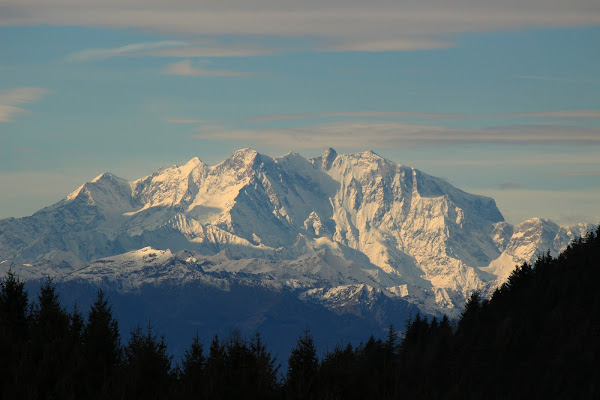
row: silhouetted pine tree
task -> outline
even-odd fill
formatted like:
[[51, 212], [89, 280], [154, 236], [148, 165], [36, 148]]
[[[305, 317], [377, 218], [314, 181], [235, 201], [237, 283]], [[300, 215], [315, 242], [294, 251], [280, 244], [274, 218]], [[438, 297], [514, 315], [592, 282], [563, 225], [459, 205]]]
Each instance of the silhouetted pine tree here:
[[471, 294], [465, 305], [465, 308], [461, 316], [457, 332], [460, 335], [467, 335], [471, 334], [471, 330], [476, 328], [481, 313], [482, 305], [482, 297], [480, 292], [476, 291]]
[[348, 399], [357, 398], [360, 394], [360, 388], [361, 382], [356, 379], [358, 374], [357, 367], [357, 357], [354, 350], [350, 344], [346, 346], [337, 345], [331, 352], [327, 352], [320, 363], [319, 374], [318, 397], [330, 399]]
[[225, 346], [220, 341], [218, 335], [216, 335], [212, 338], [206, 365], [206, 382], [204, 386], [205, 398], [218, 399], [223, 398], [223, 393], [225, 381], [226, 369], [226, 357]]
[[254, 390], [255, 398], [260, 399], [272, 398], [276, 397], [279, 392], [278, 378], [277, 376], [280, 366], [276, 364], [276, 359], [263, 343], [261, 335], [258, 331], [252, 338], [249, 345], [249, 349], [253, 358], [253, 374], [252, 379]]
[[189, 348], [185, 350], [184, 356], [182, 360], [181, 369], [179, 379], [179, 389], [180, 397], [186, 399], [198, 398], [203, 392], [205, 382], [206, 378], [205, 373], [206, 363], [206, 359], [203, 353], [203, 345], [200, 341], [197, 332]]
[[225, 343], [225, 369], [226, 371], [224, 385], [225, 390], [224, 394], [226, 398], [230, 398], [251, 397], [253, 384], [252, 379], [252, 372], [253, 364], [252, 355], [239, 331], [234, 330]]
[[23, 370], [26, 365], [24, 357], [28, 335], [28, 310], [29, 306], [28, 295], [24, 288], [24, 282], [20, 280], [9, 270], [6, 278], [0, 280], [0, 392], [0, 398], [18, 398], [20, 393], [24, 391], [24, 376], [27, 371]]
[[71, 350], [71, 354], [69, 364], [70, 371], [69, 378], [69, 386], [64, 393], [72, 398], [77, 399], [84, 397], [89, 398], [93, 398], [90, 396], [85, 396], [88, 394], [86, 378], [88, 374], [84, 357], [83, 352], [82, 340], [84, 328], [84, 319], [76, 303], [72, 312], [69, 316], [70, 320]]
[[128, 343], [124, 350], [124, 360], [122, 376], [122, 397], [128, 399], [167, 399], [172, 390], [171, 361], [172, 356], [168, 355], [164, 337], [153, 333], [152, 327], [149, 322], [145, 334], [139, 326], [132, 330]]
[[317, 387], [317, 380], [319, 364], [313, 338], [307, 326], [302, 336], [298, 338], [296, 345], [292, 350], [288, 362], [288, 368], [286, 380], [286, 393], [288, 398], [308, 399], [315, 398], [315, 394]]
[[118, 323], [112, 314], [112, 309], [103, 291], [99, 288], [95, 301], [91, 306], [83, 332], [82, 337], [83, 346], [82, 350], [85, 368], [88, 372], [86, 378], [87, 398], [109, 398], [115, 390], [117, 370], [121, 362], [122, 353]]
[[29, 397], [43, 397], [49, 399], [58, 399], [71, 398], [70, 393], [72, 392], [73, 352], [75, 345], [70, 327], [70, 316], [60, 303], [56, 288], [52, 281], [48, 278], [40, 289], [37, 303], [33, 308], [31, 316], [31, 338], [28, 352], [31, 375], [31, 382], [28, 386]]
[[6, 278], [0, 280], [0, 334], [5, 335], [12, 335], [16, 339], [23, 338], [27, 330], [27, 316], [29, 306], [28, 295], [24, 288], [24, 282], [18, 279], [13, 272], [9, 270]]

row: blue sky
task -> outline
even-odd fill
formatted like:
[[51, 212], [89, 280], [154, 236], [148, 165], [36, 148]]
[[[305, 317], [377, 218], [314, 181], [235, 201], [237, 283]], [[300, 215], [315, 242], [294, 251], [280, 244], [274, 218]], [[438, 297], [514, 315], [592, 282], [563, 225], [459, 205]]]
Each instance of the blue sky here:
[[182, 164], [196, 155], [208, 164], [218, 163], [238, 148], [251, 147], [275, 157], [294, 150], [310, 158], [331, 147], [343, 153], [372, 149], [386, 158], [444, 178], [464, 190], [494, 197], [506, 218], [512, 223], [536, 216], [550, 218], [564, 224], [600, 220], [600, 13], [598, 1], [579, 0], [471, 1], [377, 1], [366, 3], [353, 0], [295, 1], [260, 0], [249, 4], [240, 1], [42, 0], [1, 0], [0, 9], [0, 218], [25, 216], [59, 200], [82, 183], [108, 170], [128, 180], [142, 177], [165, 165]]

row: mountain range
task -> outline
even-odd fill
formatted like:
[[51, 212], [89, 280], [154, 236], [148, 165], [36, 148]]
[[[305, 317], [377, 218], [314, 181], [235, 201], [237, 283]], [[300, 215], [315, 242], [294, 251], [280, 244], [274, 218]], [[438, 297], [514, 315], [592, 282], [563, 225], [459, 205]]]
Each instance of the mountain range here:
[[[104, 287], [126, 296], [152, 288], [203, 287], [224, 295], [236, 288], [254, 288], [270, 293], [284, 293], [298, 303], [322, 308], [334, 314], [370, 319], [386, 324], [394, 312], [458, 315], [470, 294], [476, 290], [489, 292], [503, 282], [518, 263], [529, 262], [548, 250], [554, 256], [571, 241], [594, 227], [586, 223], [564, 228], [550, 221], [536, 218], [515, 225], [507, 224], [492, 198], [466, 193], [443, 180], [381, 157], [370, 151], [353, 154], [338, 154], [331, 148], [318, 158], [307, 159], [293, 152], [281, 157], [272, 157], [244, 148], [217, 165], [209, 166], [195, 157], [184, 165], [160, 169], [151, 175], [130, 182], [107, 172], [84, 184], [57, 203], [24, 218], [0, 219], [0, 271], [14, 270], [22, 279], [33, 281], [49, 276], [62, 285]], [[248, 320], [256, 318], [249, 308]]]

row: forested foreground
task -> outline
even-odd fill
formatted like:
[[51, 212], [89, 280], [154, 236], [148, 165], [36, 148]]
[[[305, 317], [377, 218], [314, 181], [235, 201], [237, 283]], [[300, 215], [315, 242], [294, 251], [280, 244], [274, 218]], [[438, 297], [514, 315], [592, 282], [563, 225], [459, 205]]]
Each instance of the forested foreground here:
[[[559, 257], [541, 256], [533, 266], [526, 264], [519, 266], [489, 300], [476, 293], [471, 297], [460, 320], [452, 326], [447, 318], [430, 320], [417, 316], [408, 323], [401, 341], [392, 328], [384, 340], [372, 338], [357, 347], [341, 346], [329, 351], [320, 359], [309, 331], [302, 333], [288, 359], [276, 360], [258, 333], [248, 339], [235, 332], [223, 340], [215, 336], [210, 343], [202, 344], [196, 335], [180, 363], [174, 363], [167, 350], [165, 339], [148, 327], [132, 329], [128, 342], [121, 343], [118, 326], [106, 296], [100, 290], [94, 303], [85, 315], [75, 307], [71, 313], [60, 303], [54, 285], [48, 280], [34, 301], [30, 301], [22, 282], [10, 273], [0, 283], [0, 398], [5, 399], [189, 399], [193, 398], [296, 399], [476, 398], [600, 398], [600, 245], [600, 228], [570, 245]], [[281, 373], [281, 362], [288, 362], [287, 373]]]

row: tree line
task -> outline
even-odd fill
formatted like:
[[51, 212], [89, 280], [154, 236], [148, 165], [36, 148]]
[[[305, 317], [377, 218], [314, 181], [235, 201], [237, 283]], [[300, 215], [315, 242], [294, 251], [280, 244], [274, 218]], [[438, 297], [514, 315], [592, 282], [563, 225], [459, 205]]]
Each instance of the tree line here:
[[470, 297], [459, 320], [452, 323], [446, 318], [430, 318], [417, 315], [407, 323], [401, 337], [392, 326], [384, 338], [371, 338], [357, 346], [339, 345], [319, 357], [309, 328], [301, 334], [287, 359], [288, 367], [285, 373], [258, 333], [247, 339], [234, 330], [227, 338], [214, 337], [206, 349], [196, 333], [179, 363], [174, 363], [163, 337], [150, 326], [133, 328], [127, 343], [122, 343], [118, 324], [105, 293], [100, 290], [85, 317], [77, 307], [70, 313], [60, 302], [56, 288], [49, 279], [42, 286], [35, 302], [30, 301], [23, 282], [10, 272], [0, 282], [0, 397], [8, 399], [297, 399], [503, 398], [598, 398], [600, 394], [600, 294], [600, 228], [573, 242], [556, 258], [544, 253], [533, 265], [526, 263], [518, 267], [489, 299], [476, 292]]

